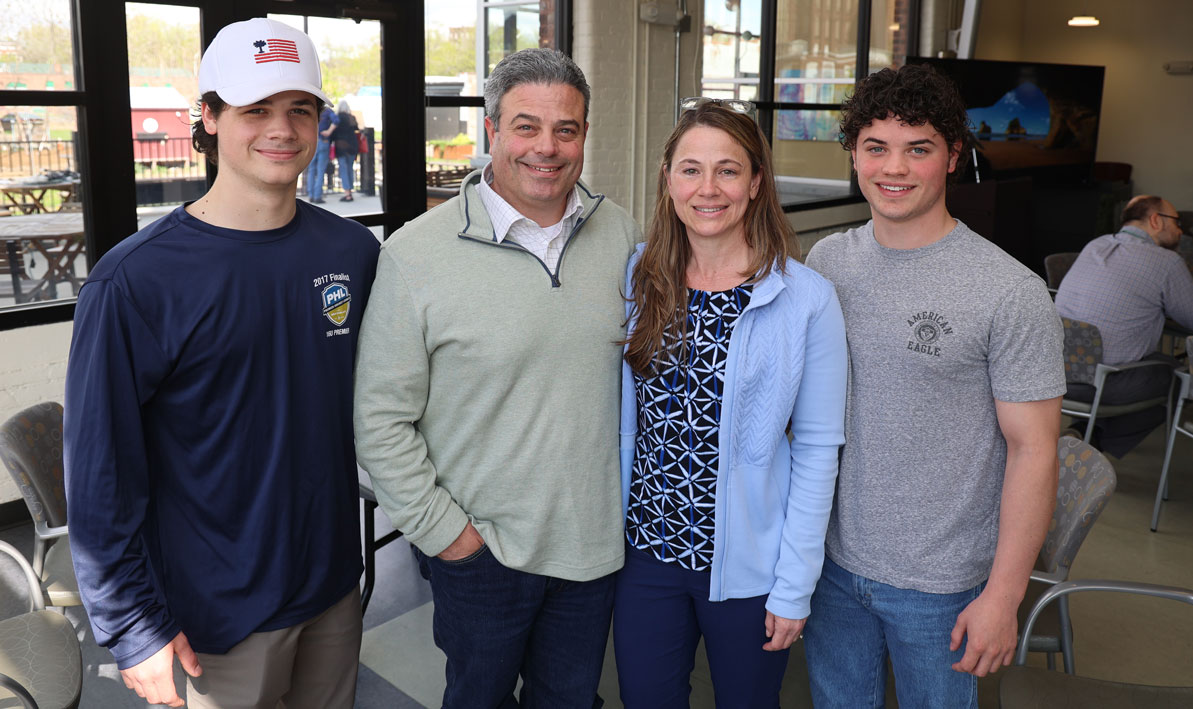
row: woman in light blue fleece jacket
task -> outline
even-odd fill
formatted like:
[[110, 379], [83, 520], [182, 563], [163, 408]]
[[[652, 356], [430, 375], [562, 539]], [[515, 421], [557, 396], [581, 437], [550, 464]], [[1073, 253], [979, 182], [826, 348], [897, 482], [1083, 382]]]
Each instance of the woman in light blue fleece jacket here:
[[627, 543], [626, 565], [619, 575], [615, 597], [614, 640], [622, 702], [628, 707], [686, 707], [697, 641], [704, 636], [718, 707], [776, 707], [790, 645], [799, 637], [809, 612], [809, 600], [821, 570], [843, 429], [847, 366], [844, 323], [833, 285], [787, 255], [794, 236], [778, 203], [769, 148], [745, 101], [685, 100], [687, 107], [663, 151], [656, 208], [646, 241], [631, 258], [627, 274], [628, 326], [622, 382], [621, 467]]

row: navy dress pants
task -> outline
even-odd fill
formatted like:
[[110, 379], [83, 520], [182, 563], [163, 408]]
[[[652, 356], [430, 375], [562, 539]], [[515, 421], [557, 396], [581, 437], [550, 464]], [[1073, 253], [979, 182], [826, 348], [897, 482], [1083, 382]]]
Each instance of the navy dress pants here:
[[621, 699], [627, 709], [685, 709], [689, 706], [690, 678], [700, 637], [704, 638], [718, 709], [773, 709], [779, 706], [779, 694], [790, 650], [772, 652], [761, 649], [768, 640], [765, 634], [765, 596], [709, 602], [710, 572], [697, 572], [657, 560], [652, 554], [627, 546], [625, 566], [617, 578], [614, 611], [614, 643]]

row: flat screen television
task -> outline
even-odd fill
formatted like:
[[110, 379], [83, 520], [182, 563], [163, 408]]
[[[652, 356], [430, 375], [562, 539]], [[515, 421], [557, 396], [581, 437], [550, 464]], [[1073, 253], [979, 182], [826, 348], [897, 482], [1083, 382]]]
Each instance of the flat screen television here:
[[928, 64], [955, 81], [964, 99], [979, 152], [978, 165], [982, 179], [1030, 176], [1047, 181], [1083, 181], [1089, 178], [1095, 159], [1105, 68], [1097, 66], [908, 57], [908, 63]]

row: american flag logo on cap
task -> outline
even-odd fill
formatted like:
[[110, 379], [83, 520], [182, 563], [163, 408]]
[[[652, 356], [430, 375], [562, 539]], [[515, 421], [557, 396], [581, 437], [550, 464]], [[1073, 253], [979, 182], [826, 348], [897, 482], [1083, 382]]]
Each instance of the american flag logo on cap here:
[[268, 62], [281, 61], [300, 63], [300, 59], [295, 41], [283, 39], [274, 39], [262, 40], [253, 41], [253, 46], [258, 49], [258, 53], [254, 55], [255, 62], [259, 64]]

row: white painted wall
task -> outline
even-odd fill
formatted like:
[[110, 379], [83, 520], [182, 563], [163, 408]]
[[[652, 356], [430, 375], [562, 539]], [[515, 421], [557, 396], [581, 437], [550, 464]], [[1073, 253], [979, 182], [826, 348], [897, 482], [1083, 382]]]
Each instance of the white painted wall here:
[[[1183, 211], [1193, 208], [1193, 75], [1168, 75], [1161, 66], [1171, 60], [1193, 60], [1193, 0], [1146, 0], [1138, 3], [1119, 0], [1000, 0], [983, 2], [975, 58], [1096, 65], [1106, 66], [1097, 160], [1132, 163], [1135, 192], [1162, 195]], [[1067, 19], [1075, 15], [1095, 15], [1102, 23], [1094, 28], [1068, 28]]]
[[[31, 405], [44, 401], [63, 402], [67, 357], [70, 343], [72, 322], [0, 331], [0, 421]], [[6, 470], [0, 473], [0, 504], [21, 498], [19, 491]]]

